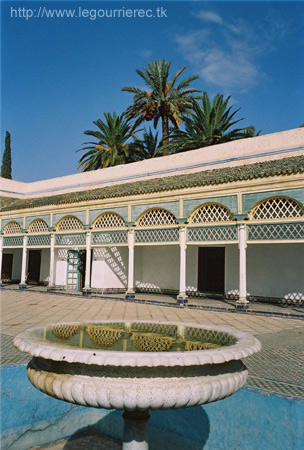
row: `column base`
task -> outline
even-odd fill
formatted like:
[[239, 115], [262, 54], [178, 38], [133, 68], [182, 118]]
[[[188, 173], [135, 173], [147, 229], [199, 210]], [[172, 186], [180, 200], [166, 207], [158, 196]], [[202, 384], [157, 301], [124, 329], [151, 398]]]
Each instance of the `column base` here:
[[245, 311], [249, 309], [249, 301], [245, 299], [243, 300], [242, 301], [241, 299], [236, 301], [236, 310], [239, 311]]
[[27, 285], [24, 283], [20, 283], [19, 286], [19, 290], [23, 290], [27, 289]]
[[135, 297], [135, 291], [130, 289], [131, 290], [128, 290], [125, 294], [125, 298], [126, 300], [130, 299], [134, 299]]
[[184, 293], [180, 293], [179, 295], [178, 293], [177, 299], [177, 303], [180, 305], [184, 305], [188, 303], [188, 296]]
[[54, 285], [48, 285], [47, 288], [47, 292], [54, 292], [56, 290], [56, 286]]
[[91, 298], [91, 293], [92, 291], [90, 287], [86, 287], [82, 289], [82, 294], [84, 297]]

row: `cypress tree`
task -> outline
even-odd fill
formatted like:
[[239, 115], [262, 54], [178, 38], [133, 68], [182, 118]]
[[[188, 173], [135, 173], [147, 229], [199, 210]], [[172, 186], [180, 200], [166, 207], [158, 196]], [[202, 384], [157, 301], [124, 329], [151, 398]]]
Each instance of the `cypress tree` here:
[[1, 177], [5, 178], [12, 179], [12, 168], [11, 147], [11, 137], [10, 133], [6, 130], [5, 145], [5, 149], [3, 154], [1, 170]]

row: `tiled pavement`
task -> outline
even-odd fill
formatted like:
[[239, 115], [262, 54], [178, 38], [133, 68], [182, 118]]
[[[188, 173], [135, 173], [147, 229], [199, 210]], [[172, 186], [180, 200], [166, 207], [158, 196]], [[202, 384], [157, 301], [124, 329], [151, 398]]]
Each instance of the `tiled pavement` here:
[[[272, 314], [264, 314], [271, 311], [271, 306], [259, 305], [259, 314], [238, 313], [228, 304], [215, 300], [196, 300], [207, 305], [220, 305], [213, 309], [201, 309], [175, 306], [172, 297], [144, 295], [139, 297], [149, 303], [129, 302], [107, 298], [96, 298], [88, 299], [76, 296], [51, 294], [30, 289], [23, 291], [8, 289], [1, 289], [1, 364], [14, 364], [27, 361], [29, 357], [15, 349], [12, 344], [13, 338], [16, 334], [28, 328], [45, 324], [60, 322], [112, 319], [133, 319], [158, 320], [212, 324], [232, 327], [249, 333], [257, 337], [262, 343], [262, 351], [245, 360], [249, 371], [248, 386], [254, 386], [269, 392], [273, 392], [284, 395], [304, 398], [303, 364], [304, 360], [304, 331], [303, 308], [285, 308], [284, 317], [277, 315], [277, 309], [273, 307]], [[94, 449], [96, 436], [91, 435], [74, 441], [64, 441], [48, 448], [53, 450], [87, 448]], [[103, 441], [106, 449], [113, 450], [120, 448], [119, 444], [104, 437]], [[254, 303], [250, 309], [258, 308]], [[294, 318], [294, 310], [298, 316]]]
[[[275, 315], [279, 317], [287, 317], [304, 318], [304, 306], [299, 306], [295, 304], [286, 304], [259, 302], [254, 301], [250, 303], [250, 308], [247, 312], [247, 314], [252, 314]], [[235, 311], [235, 301], [227, 299], [217, 298], [205, 298], [189, 297], [187, 308], [196, 309], [202, 309], [216, 311]], [[152, 304], [162, 306], [176, 306], [176, 295], [172, 295], [149, 293], [136, 293], [136, 302], [141, 303]], [[92, 292], [92, 298], [99, 298], [112, 299], [124, 301], [124, 293], [113, 293], [103, 292]], [[44, 286], [27, 285], [27, 291], [47, 293], [47, 287]], [[67, 293], [63, 290], [58, 289], [55, 293], [59, 295], [67, 295], [82, 298], [82, 294], [78, 292], [73, 292]], [[6, 285], [4, 290], [15, 290], [19, 292], [18, 285]]]

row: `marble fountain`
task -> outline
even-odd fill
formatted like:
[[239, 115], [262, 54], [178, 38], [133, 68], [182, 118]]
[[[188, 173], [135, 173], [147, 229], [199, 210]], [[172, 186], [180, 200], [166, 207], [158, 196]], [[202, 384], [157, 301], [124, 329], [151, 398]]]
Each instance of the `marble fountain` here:
[[55, 324], [44, 327], [33, 328], [19, 334], [14, 338], [14, 344], [19, 350], [29, 353], [33, 357], [27, 368], [27, 375], [32, 384], [41, 391], [57, 399], [88, 407], [123, 410], [124, 425], [123, 450], [148, 449], [148, 427], [149, 411], [183, 408], [205, 404], [226, 398], [240, 389], [246, 382], [248, 371], [241, 360], [259, 351], [261, 347], [260, 342], [250, 335], [228, 328], [186, 323], [139, 321], [111, 321]]

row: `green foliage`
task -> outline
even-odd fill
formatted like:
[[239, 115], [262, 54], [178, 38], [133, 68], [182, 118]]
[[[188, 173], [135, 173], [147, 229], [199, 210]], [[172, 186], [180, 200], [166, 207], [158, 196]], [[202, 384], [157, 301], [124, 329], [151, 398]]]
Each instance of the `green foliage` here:
[[143, 139], [135, 139], [134, 145], [136, 149], [136, 154], [139, 160], [149, 159], [154, 157], [161, 156], [161, 147], [158, 143], [158, 132], [154, 135], [150, 127], [148, 132], [146, 129], [143, 134]]
[[11, 147], [11, 137], [10, 133], [6, 130], [5, 145], [5, 149], [3, 155], [1, 169], [1, 177], [9, 179], [12, 179], [12, 168]]
[[[99, 119], [93, 123], [98, 127], [98, 131], [86, 130], [84, 134], [95, 137], [98, 142], [86, 142], [84, 147], [77, 151], [85, 151], [79, 162], [78, 170], [83, 172], [156, 157], [217, 144], [239, 139], [259, 136], [261, 129], [257, 132], [253, 126], [245, 128], [232, 128], [243, 119], [235, 119], [236, 115], [240, 109], [232, 111], [233, 106], [228, 106], [230, 95], [225, 100], [223, 95], [217, 94], [211, 103], [206, 91], [201, 95], [197, 95], [200, 91], [189, 86], [198, 76], [189, 77], [181, 81], [179, 79], [187, 66], [182, 67], [169, 79], [171, 62], [158, 59], [154, 62], [149, 60], [148, 67], [142, 70], [136, 69], [137, 73], [146, 84], [147, 90], [136, 87], [125, 86], [121, 90], [133, 93], [133, 102], [120, 117], [116, 114], [105, 113], [105, 121]], [[144, 131], [142, 140], [138, 138], [135, 133], [139, 125], [145, 121], [153, 121], [155, 129], [160, 121], [162, 125], [161, 143], [158, 142], [158, 132], [154, 136], [151, 129]], [[180, 129], [182, 122], [184, 126]]]
[[240, 108], [232, 112], [232, 106], [228, 107], [230, 96], [224, 99], [223, 95], [217, 94], [212, 103], [208, 95], [205, 91], [201, 97], [202, 103], [194, 102], [193, 111], [189, 113], [188, 117], [184, 117], [185, 130], [173, 130], [171, 136], [171, 141], [167, 148], [172, 152], [179, 152], [213, 145], [247, 137], [253, 137], [255, 134], [255, 127], [241, 128], [230, 129], [243, 119], [234, 119]]
[[98, 142], [85, 142], [84, 145], [88, 145], [77, 151], [87, 151], [80, 159], [78, 169], [84, 172], [131, 162], [136, 160], [136, 149], [133, 142], [127, 142], [130, 138], [137, 139], [134, 128], [126, 118], [119, 116], [114, 112], [112, 116], [111, 113], [104, 113], [106, 121], [99, 120], [92, 122], [100, 129], [97, 131], [92, 131], [88, 130], [83, 133], [96, 138]]
[[250, 126], [246, 128], [244, 128], [244, 132], [245, 136], [243, 137], [254, 137], [259, 136], [262, 130], [259, 130], [257, 133], [254, 126]]
[[136, 87], [123, 87], [121, 91], [126, 91], [134, 94], [133, 98], [133, 102], [127, 109], [125, 114], [128, 119], [135, 119], [136, 126], [145, 121], [153, 121], [155, 129], [160, 119], [162, 123], [162, 142], [168, 144], [169, 122], [177, 129], [180, 125], [184, 115], [190, 112], [193, 107], [193, 102], [196, 97], [192, 94], [199, 91], [193, 88], [189, 87], [190, 83], [198, 78], [197, 76], [190, 77], [182, 81], [177, 84], [179, 77], [186, 68], [186, 66], [179, 69], [173, 76], [171, 80], [168, 80], [171, 61], [157, 59], [156, 62], [148, 61], [148, 67], [142, 71], [137, 68], [136, 73], [144, 80], [148, 88], [148, 91], [140, 89]]

